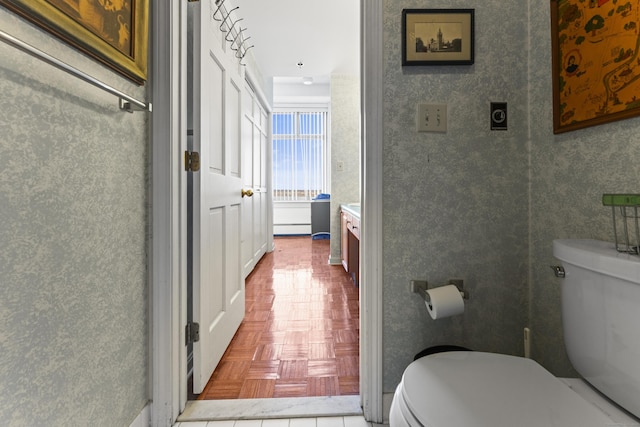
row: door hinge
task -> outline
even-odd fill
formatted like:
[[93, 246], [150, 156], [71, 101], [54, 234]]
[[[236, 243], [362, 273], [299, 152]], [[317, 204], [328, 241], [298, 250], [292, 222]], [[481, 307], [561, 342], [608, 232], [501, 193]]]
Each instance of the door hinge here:
[[185, 171], [192, 172], [198, 172], [200, 169], [200, 160], [199, 153], [195, 151], [185, 151], [185, 157], [184, 161], [185, 165]]
[[187, 324], [185, 328], [185, 333], [186, 341], [185, 345], [187, 345], [191, 343], [197, 342], [200, 340], [199, 331], [199, 323], [190, 321]]

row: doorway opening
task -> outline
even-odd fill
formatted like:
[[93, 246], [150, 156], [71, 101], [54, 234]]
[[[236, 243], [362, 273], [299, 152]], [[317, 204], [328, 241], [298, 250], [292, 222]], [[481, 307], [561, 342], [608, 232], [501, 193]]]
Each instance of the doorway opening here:
[[[298, 237], [275, 237], [273, 252], [267, 253], [246, 278], [245, 291], [246, 310], [244, 319], [202, 392], [191, 397], [200, 400], [351, 396], [358, 400], [360, 391], [359, 334], [360, 325], [359, 302], [359, 290], [343, 267], [340, 256], [341, 224], [339, 215], [334, 215], [329, 240], [313, 240], [312, 233], [311, 217], [305, 221], [292, 221], [309, 230], [297, 228], [292, 232], [275, 219], [273, 225], [278, 235], [297, 235]], [[338, 188], [337, 194], [343, 202], [359, 202], [359, 112], [358, 91], [341, 90], [343, 99], [353, 92], [355, 111], [335, 107], [334, 114], [347, 110], [350, 117], [339, 117], [334, 121], [344, 123], [351, 119], [352, 145], [347, 154], [348, 147], [338, 147], [334, 152], [342, 153], [342, 164], [356, 165], [350, 173], [336, 174], [343, 188], [347, 185], [346, 174], [351, 178], [351, 189]], [[296, 210], [310, 209], [316, 200], [307, 199], [301, 200], [286, 200], [286, 204], [296, 203]], [[319, 180], [326, 184], [317, 186], [316, 191], [330, 191], [331, 171]], [[273, 153], [275, 167], [279, 140], [283, 133], [273, 130], [274, 138]], [[305, 141], [318, 135], [301, 126], [300, 139]], [[330, 142], [324, 142], [320, 146], [329, 166]], [[357, 86], [357, 79], [340, 80], [343, 88]], [[282, 215], [282, 206], [274, 209], [274, 217], [291, 219], [293, 215]], [[283, 193], [282, 185], [273, 183], [274, 192]], [[321, 134], [325, 136], [330, 125], [323, 125]], [[302, 121], [310, 115], [306, 112], [300, 116]], [[341, 203], [335, 203], [332, 210], [338, 210]], [[299, 183], [307, 183], [308, 179], [299, 179]], [[308, 189], [298, 189], [306, 194]], [[304, 237], [297, 234], [302, 229]], [[282, 203], [274, 196], [275, 202]]]
[[[381, 385], [382, 372], [381, 361], [381, 319], [379, 315], [381, 308], [376, 296], [379, 288], [381, 260], [377, 259], [380, 252], [380, 228], [381, 218], [379, 213], [380, 207], [380, 191], [378, 172], [381, 168], [378, 164], [379, 156], [364, 156], [364, 152], [370, 152], [366, 143], [362, 148], [362, 159], [374, 159], [366, 163], [376, 163], [363, 169], [361, 182], [372, 182], [370, 190], [362, 186], [363, 198], [368, 199], [369, 213], [367, 222], [368, 228], [363, 226], [364, 240], [368, 241], [363, 247], [362, 259], [370, 262], [363, 261], [362, 268], [363, 272], [362, 283], [370, 283], [360, 295], [362, 303], [362, 324], [367, 326], [367, 332], [363, 328], [361, 337], [362, 348], [376, 351], [361, 351], [361, 364], [363, 371], [360, 385], [362, 397], [357, 406], [361, 413], [363, 407], [365, 414], [373, 414], [370, 419], [381, 419]], [[378, 119], [363, 121], [363, 139], [368, 140], [378, 141], [381, 135], [377, 125], [382, 121]], [[364, 55], [370, 57], [364, 61], [377, 64], [372, 69], [380, 69], [380, 59], [377, 44], [376, 49], [370, 50], [376, 55]], [[377, 98], [376, 102], [367, 101], [369, 97], [364, 93], [362, 98], [366, 105], [381, 105], [381, 98], [376, 91], [368, 90], [369, 95], [375, 93]], [[369, 12], [372, 16], [372, 22], [377, 22], [382, 8], [378, 5]], [[376, 149], [380, 144], [375, 143], [371, 146]], [[378, 109], [374, 109], [374, 113], [379, 114]], [[362, 17], [364, 23], [369, 20]], [[182, 387], [187, 383], [182, 381]], [[367, 178], [368, 169], [370, 178]], [[332, 407], [336, 409], [335, 402]], [[367, 234], [366, 229], [371, 230]]]
[[359, 291], [342, 266], [328, 264], [329, 240], [315, 240], [307, 236], [284, 236], [274, 238], [275, 250], [265, 255], [246, 280], [246, 315], [239, 329], [198, 400], [354, 396], [359, 395]]
[[[241, 107], [243, 116], [242, 117], [242, 133], [241, 137], [242, 143], [242, 159], [239, 161], [242, 166], [241, 178], [243, 187], [243, 197], [244, 195], [245, 187], [250, 188], [255, 185], [256, 177], [260, 177], [264, 172], [260, 172], [260, 170], [264, 170], [264, 160], [261, 155], [265, 150], [263, 148], [253, 154], [253, 161], [245, 165], [245, 154], [252, 149], [255, 150], [255, 148], [264, 142], [260, 140], [260, 136], [256, 137], [259, 134], [254, 130], [256, 129], [261, 132], [266, 132], [264, 116], [263, 114], [256, 114], [256, 102], [259, 97], [253, 97], [254, 101], [253, 102], [254, 107], [252, 108], [245, 102], [247, 98], [243, 94], [242, 99], [243, 103]], [[340, 113], [335, 112], [338, 108], [332, 111], [332, 120], [336, 123], [340, 123], [344, 128], [344, 122], [350, 119], [353, 123], [352, 128], [356, 130], [349, 136], [348, 140], [354, 144], [350, 148], [352, 152], [350, 154], [354, 155], [356, 159], [356, 165], [359, 160], [359, 152], [358, 148], [360, 144], [359, 141], [359, 120], [360, 116], [359, 111], [359, 96], [356, 92], [349, 101], [355, 105], [355, 113], [353, 113], [346, 119], [342, 118]], [[340, 161], [341, 167], [340, 172], [349, 171], [353, 179], [350, 185], [354, 188], [352, 190], [355, 194], [348, 194], [348, 201], [342, 198], [338, 198], [338, 202], [334, 204], [333, 208], [336, 210], [340, 203], [351, 203], [355, 202], [359, 203], [360, 199], [359, 194], [359, 166], [353, 167], [348, 160], [345, 168], [345, 161], [346, 155], [342, 154], [343, 156]], [[323, 261], [326, 265], [329, 259], [335, 264], [334, 269], [343, 272], [340, 268], [339, 237], [340, 226], [339, 225], [339, 219], [336, 214], [331, 222], [338, 223], [338, 225], [332, 225], [332, 236], [333, 238], [331, 244], [333, 254], [328, 253]], [[244, 254], [244, 242], [254, 239], [254, 238], [251, 234], [246, 235], [244, 230], [251, 229], [251, 226], [245, 226], [252, 222], [252, 215], [249, 215], [249, 218], [245, 218], [245, 213], [248, 200], [241, 200], [241, 224], [243, 224], [241, 233], [242, 235], [241, 243], [242, 247], [242, 257], [241, 262], [245, 265], [249, 265], [252, 263], [245, 263]], [[235, 359], [242, 358], [245, 362], [249, 362], [244, 358], [250, 357], [247, 355], [241, 355], [233, 354], [233, 350], [247, 345], [247, 340], [255, 339], [255, 335], [251, 338], [241, 336], [234, 342], [232, 341], [227, 348], [227, 353], [230, 353], [228, 358]], [[266, 357], [269, 360], [277, 360], [279, 356], [283, 361], [300, 360], [298, 359], [291, 359], [292, 355], [286, 352], [287, 348], [285, 346], [282, 350], [285, 354], [281, 356], [272, 354], [268, 355], [258, 354], [257, 349], [253, 349], [253, 353], [250, 355], [252, 358], [251, 362], [258, 361], [265, 362]], [[317, 390], [309, 391], [306, 394], [318, 395], [319, 391], [318, 390], [324, 390], [320, 395], [331, 396], [340, 393], [336, 382], [336, 387], [329, 384], [319, 385]], [[218, 365], [217, 371], [224, 370], [223, 366], [231, 366], [231, 363], [221, 363], [217, 364], [217, 360], [221, 357], [221, 352], [224, 351], [227, 341], [223, 343], [218, 340], [220, 349], [216, 348], [216, 358], [215, 358], [212, 366]], [[303, 97], [307, 99], [307, 103], [311, 99], [317, 102], [322, 96], [322, 91], [319, 91], [320, 86], [319, 84], [321, 79], [316, 79], [316, 86], [314, 85], [315, 94], [310, 94], [306, 92]], [[232, 115], [235, 115], [235, 110], [231, 110], [231, 114], [224, 114], [224, 107], [223, 112], [218, 120], [225, 125], [223, 126], [228, 129], [234, 129], [237, 121], [234, 121], [230, 124], [227, 122]], [[198, 386], [194, 387], [194, 391], [199, 392], [203, 389], [203, 385], [207, 382], [208, 375], [202, 375], [204, 369], [200, 369], [200, 374], [194, 376], [198, 381]], [[189, 317], [187, 323], [200, 324], [202, 330], [210, 330], [216, 322], [215, 316], [212, 316], [212, 321], [206, 325], [199, 321], [196, 315], [192, 321]], [[315, 366], [319, 360], [329, 359], [329, 357], [324, 357], [321, 359], [316, 358], [315, 355], [308, 355], [313, 358], [307, 360], [307, 373], [311, 367], [311, 373], [313, 374]], [[299, 100], [302, 93], [294, 91], [288, 92], [286, 96], [284, 96], [288, 101], [289, 104], [295, 104], [294, 99]], [[314, 336], [315, 337], [307, 337], [306, 341], [309, 347], [305, 352], [310, 353], [317, 349], [321, 343], [316, 342], [311, 343], [309, 340], [314, 340], [318, 338]], [[325, 353], [333, 357], [335, 354], [334, 342], [336, 338], [331, 336], [330, 345], [325, 342], [322, 343], [325, 347], [329, 346], [331, 348], [325, 349]], [[270, 100], [275, 106], [281, 108], [283, 95], [276, 92], [274, 87], [273, 99]], [[230, 86], [219, 91], [224, 97], [227, 93], [231, 94], [235, 93], [233, 89], [241, 87], [240, 85], [232, 81]], [[238, 392], [238, 396], [234, 398], [242, 399], [245, 396], [250, 396], [247, 398], [254, 398], [259, 397], [259, 393], [256, 391], [250, 393], [245, 390], [249, 387], [247, 385], [244, 392]], [[248, 375], [255, 376], [256, 366], [252, 363], [249, 364], [254, 365], [251, 374], [240, 369], [241, 374], [237, 372], [233, 373], [227, 373], [226, 376], [229, 376], [235, 378], [241, 375]], [[293, 340], [292, 335], [302, 335], [299, 333], [304, 333], [309, 334], [309, 331], [292, 330], [284, 331], [288, 341]], [[205, 50], [200, 51], [194, 55], [200, 55], [202, 63], [209, 62], [209, 56]], [[203, 108], [200, 113], [203, 117], [200, 121], [200, 123], [205, 123], [205, 128], [202, 133], [204, 136], [206, 129], [206, 122], [207, 114]], [[194, 357], [195, 361], [199, 360], [202, 361], [209, 354], [205, 352], [203, 357], [202, 353], [197, 353]], [[355, 393], [353, 385], [350, 388], [343, 384], [342, 389], [346, 389], [349, 388], [351, 394], [359, 394], [359, 383]], [[247, 77], [247, 85], [252, 87], [251, 93], [253, 91], [253, 87], [257, 85], [254, 79]], [[198, 100], [198, 88], [199, 86], [194, 83], [193, 90], [193, 99]], [[247, 308], [245, 315], [250, 319], [258, 314], [252, 313], [251, 308], [247, 306]], [[359, 313], [356, 313], [354, 320], [355, 324], [354, 330], [358, 330], [359, 326]], [[253, 146], [246, 150], [245, 149], [245, 139], [249, 140], [253, 139]], [[217, 61], [222, 61], [222, 59], [217, 57], [209, 68], [216, 70]], [[326, 153], [327, 157], [327, 164], [330, 164], [330, 160], [331, 146], [329, 146]], [[253, 190], [254, 197], [250, 203], [253, 205], [253, 200], [258, 195], [262, 196], [262, 192]], [[341, 334], [343, 334], [336, 339], [345, 340], [346, 333], [343, 327]], [[359, 370], [359, 363], [349, 369], [349, 373], [354, 370]], [[196, 236], [198, 236], [196, 229], [194, 227], [193, 237], [192, 241], [197, 241]], [[203, 64], [203, 68], [202, 74], [203, 76], [208, 74], [208, 68], [207, 70]], [[270, 106], [263, 104], [260, 108], [264, 108], [264, 110], [269, 111]], [[276, 376], [281, 377], [287, 373], [280, 372], [276, 372]], [[331, 91], [327, 89], [325, 96], [331, 97]], [[228, 150], [222, 150], [221, 153], [228, 151], [235, 151], [235, 146]], [[281, 369], [280, 365], [276, 368], [272, 362], [271, 369]], [[194, 119], [193, 120], [189, 119], [189, 123], [193, 122], [198, 124], [198, 120]], [[342, 188], [346, 186], [346, 179], [343, 178]], [[357, 338], [354, 342], [355, 347], [359, 345], [359, 341]], [[326, 81], [326, 87], [329, 88], [329, 79], [327, 76]], [[265, 191], [271, 191], [274, 184], [273, 185], [268, 188], [265, 187]], [[279, 345], [279, 343], [272, 342], [268, 345], [274, 346]], [[198, 395], [207, 395], [211, 396], [211, 393], [206, 393], [202, 392]], [[204, 31], [193, 38], [200, 37], [200, 34], [208, 34]], [[203, 96], [203, 98], [213, 98], [208, 94]], [[203, 29], [207, 23], [202, 21], [201, 24]], [[229, 104], [226, 101], [221, 104], [223, 107]], [[252, 247], [246, 253], [253, 254]], [[247, 305], [250, 300], [246, 296], [243, 300], [247, 301]], [[328, 376], [322, 381], [333, 381], [335, 384], [335, 380], [327, 380]], [[276, 157], [274, 154], [273, 159], [273, 163], [275, 164]], [[307, 384], [307, 389], [313, 388], [311, 385]], [[216, 107], [216, 102], [213, 102], [211, 106]], [[330, 191], [331, 184], [325, 189]], [[336, 319], [324, 318], [323, 321]], [[206, 46], [205, 42], [201, 42], [201, 46]], [[242, 330], [238, 330], [237, 335], [242, 333]], [[209, 107], [203, 103], [203, 104], [202, 108]], [[335, 250], [336, 246], [339, 249], [337, 254]], [[197, 117], [198, 108], [196, 108], [195, 113]], [[246, 171], [250, 171], [248, 175], [244, 175]], [[211, 379], [216, 376], [216, 372], [215, 371]], [[226, 74], [220, 77], [226, 79]], [[358, 86], [357, 79], [354, 87]], [[241, 364], [235, 362], [235, 365], [240, 366]], [[250, 109], [250, 111], [245, 111], [246, 107]], [[201, 218], [205, 218], [205, 214], [202, 214]], [[359, 381], [359, 374], [355, 379]], [[258, 378], [251, 378], [254, 380], [261, 380]], [[200, 345], [199, 348], [204, 348], [204, 345]], [[302, 354], [293, 355], [302, 357]], [[268, 376], [269, 374], [265, 372], [264, 376]], [[225, 375], [217, 375], [219, 377], [224, 377]], [[213, 110], [216, 115], [218, 110]], [[306, 137], [309, 132], [308, 132], [304, 132]], [[246, 378], [242, 383], [247, 383]], [[195, 77], [193, 81], [199, 81]], [[232, 101], [229, 105], [235, 105]], [[201, 259], [207, 259], [204, 255]], [[194, 304], [194, 312], [197, 310]], [[204, 308], [201, 308], [201, 312], [204, 312]], [[271, 371], [270, 376], [275, 374]], [[205, 281], [201, 281], [201, 283], [206, 283], [206, 279]], [[202, 295], [207, 295], [203, 292], [201, 292]], [[200, 275], [204, 278], [204, 273]], [[218, 312], [223, 313], [223, 309]], [[264, 327], [264, 323], [259, 326]], [[289, 395], [291, 392], [291, 387], [289, 390]], [[198, 45], [197, 44], [194, 40], [194, 45]], [[206, 138], [201, 141], [207, 141]], [[197, 286], [206, 286], [201, 284]], [[273, 328], [275, 326], [271, 325], [269, 326]], [[274, 378], [269, 378], [268, 380], [272, 380]], [[228, 386], [223, 386], [220, 388], [224, 388]], [[258, 64], [259, 68], [262, 64]], [[342, 83], [343, 87], [346, 83]], [[264, 186], [264, 182], [260, 184]], [[234, 205], [230, 204], [230, 208]], [[230, 77], [233, 81], [233, 76]], [[339, 100], [344, 102], [344, 99]], [[259, 314], [264, 316], [264, 313]], [[281, 333], [284, 330], [280, 329]], [[267, 381], [267, 378], [262, 380]], [[216, 92], [211, 94], [218, 94]], [[244, 122], [248, 123], [246, 126]], [[191, 303], [187, 302], [189, 306]], [[261, 367], [265, 370], [264, 366]], [[270, 174], [273, 171], [269, 171]], [[252, 277], [248, 277], [249, 280]], [[294, 332], [300, 332], [297, 334]], [[213, 336], [215, 334], [209, 334]], [[289, 344], [289, 342], [283, 344]], [[311, 380], [307, 380], [308, 383]], [[247, 270], [246, 275], [249, 270]], [[201, 365], [193, 364], [199, 366]], [[270, 392], [265, 393], [269, 394]]]
[[[186, 310], [186, 199], [185, 180], [182, 170], [186, 143], [183, 135], [186, 125], [185, 65], [178, 51], [171, 46], [186, 46], [186, 4], [175, 2], [154, 9], [154, 39], [158, 42], [154, 50], [155, 66], [168, 69], [169, 73], [160, 74], [153, 88], [154, 99], [168, 102], [155, 102], [152, 132], [154, 143], [153, 178], [154, 213], [153, 220], [152, 306], [150, 312], [152, 322], [153, 350], [151, 359], [153, 392], [152, 421], [160, 425], [187, 418], [188, 413], [195, 414], [198, 420], [215, 419], [218, 411], [208, 411], [196, 414], [187, 398], [185, 328]], [[382, 107], [384, 103], [382, 73], [383, 67], [383, 5], [380, 0], [364, 1], [360, 3], [363, 28], [361, 37], [362, 65], [362, 189], [362, 208], [366, 215], [361, 232], [361, 342], [361, 396], [356, 405], [359, 410], [363, 410], [367, 421], [383, 422], [382, 351], [382, 175]], [[344, 413], [335, 398], [331, 403], [332, 410]], [[225, 400], [224, 407], [233, 406]], [[275, 407], [277, 402], [271, 402], [270, 406]]]

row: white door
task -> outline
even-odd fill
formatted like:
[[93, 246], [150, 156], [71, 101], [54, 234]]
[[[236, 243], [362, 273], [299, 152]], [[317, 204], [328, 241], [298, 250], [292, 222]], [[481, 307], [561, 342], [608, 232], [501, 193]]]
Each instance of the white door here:
[[212, 0], [189, 3], [192, 56], [191, 79], [193, 97], [192, 110], [193, 142], [194, 150], [200, 152], [201, 170], [194, 174], [193, 187], [193, 321], [200, 324], [200, 338], [193, 347], [193, 392], [201, 393], [244, 317], [245, 305], [244, 279], [240, 259], [242, 224], [241, 116], [241, 97], [243, 82], [240, 65], [219, 31], [219, 23], [212, 18], [215, 7]]
[[243, 188], [252, 190], [252, 196], [243, 200], [243, 232], [242, 247], [243, 274], [246, 278], [261, 258], [266, 253], [267, 243], [267, 196], [266, 173], [267, 169], [266, 160], [267, 128], [267, 114], [260, 104], [251, 87], [246, 84], [243, 99], [243, 129], [242, 133], [243, 175]]
[[254, 116], [254, 157], [258, 167], [254, 167], [254, 186], [259, 196], [254, 203], [254, 227], [256, 231], [254, 235], [254, 255], [256, 262], [266, 253], [267, 245], [267, 202], [268, 198], [267, 183], [267, 163], [268, 123], [268, 114], [263, 110], [256, 101], [257, 106]]
[[241, 249], [243, 268], [243, 277], [247, 277], [255, 266], [256, 262], [254, 258], [253, 247], [254, 224], [253, 221], [254, 201], [260, 196], [255, 194], [253, 174], [253, 164], [254, 160], [253, 145], [253, 135], [254, 129], [252, 117], [253, 113], [253, 98], [249, 90], [245, 90], [243, 97], [243, 117], [242, 140], [243, 166], [243, 188], [247, 189], [251, 189], [254, 193], [251, 198], [245, 197], [243, 201], [243, 224], [244, 224]]

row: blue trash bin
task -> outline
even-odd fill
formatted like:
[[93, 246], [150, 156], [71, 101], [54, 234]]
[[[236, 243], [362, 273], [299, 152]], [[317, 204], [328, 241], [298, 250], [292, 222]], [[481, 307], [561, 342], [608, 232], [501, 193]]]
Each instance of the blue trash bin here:
[[311, 204], [311, 233], [312, 239], [330, 239], [330, 194], [321, 193], [312, 199]]

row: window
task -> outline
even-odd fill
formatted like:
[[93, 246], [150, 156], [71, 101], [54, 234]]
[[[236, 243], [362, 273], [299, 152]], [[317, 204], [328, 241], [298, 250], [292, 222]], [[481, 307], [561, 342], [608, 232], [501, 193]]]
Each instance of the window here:
[[297, 111], [295, 112], [274, 112], [272, 127], [273, 155], [273, 195], [274, 201], [307, 201], [324, 192], [326, 180], [327, 126], [327, 111]]

